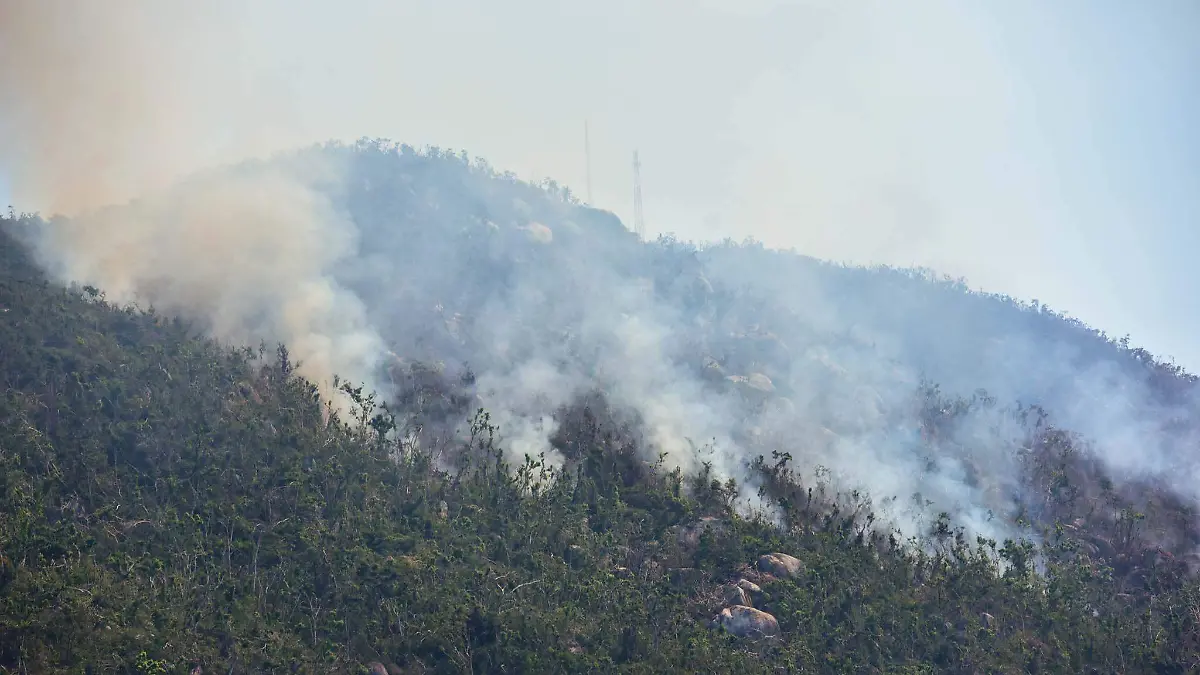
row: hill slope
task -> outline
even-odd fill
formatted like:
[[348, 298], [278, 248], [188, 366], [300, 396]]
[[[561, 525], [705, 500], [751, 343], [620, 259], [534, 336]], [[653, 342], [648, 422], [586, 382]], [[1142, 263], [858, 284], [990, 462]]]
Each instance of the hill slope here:
[[[104, 248], [86, 258], [38, 232], [70, 233], [72, 224], [10, 217], [0, 229], [0, 372], [6, 392], [1, 411], [0, 666], [12, 672], [184, 672], [197, 663], [208, 672], [352, 672], [374, 659], [416, 672], [951, 671], [1186, 672], [1197, 665], [1197, 587], [1187, 566], [1197, 541], [1190, 493], [1168, 480], [1189, 437], [1194, 378], [1058, 316], [902, 271], [842, 269], [749, 244], [695, 248], [670, 240], [640, 244], [611, 215], [574, 204], [561, 190], [534, 188], [453, 155], [364, 144], [313, 149], [285, 161], [336, 166], [291, 195], [327, 199], [303, 211], [317, 241], [340, 241], [340, 253], [308, 268], [298, 264], [306, 241], [278, 242], [297, 284], [247, 283], [247, 270], [227, 256], [218, 274], [187, 274], [169, 247], [188, 240], [188, 198], [227, 187], [219, 181], [101, 215], [101, 223], [177, 224], [173, 233], [113, 265]], [[347, 353], [390, 409], [350, 406], [332, 415], [303, 373], [321, 379]], [[732, 601], [752, 603], [779, 619], [780, 638], [751, 641], [712, 631], [708, 621]], [[93, 291], [65, 291], [45, 279], [41, 266], [186, 317], [187, 322], [108, 304]], [[200, 336], [302, 340], [300, 371], [287, 351], [236, 350]], [[295, 290], [317, 288], [354, 303], [308, 314], [294, 333]], [[758, 559], [771, 551], [795, 555], [803, 564], [794, 576]], [[1078, 405], [1081, 391], [1105, 406], [1120, 400], [1119, 414]], [[726, 587], [742, 578], [762, 588], [745, 599]], [[1132, 438], [1148, 449], [1123, 465]], [[39, 244], [31, 258], [13, 235]]]

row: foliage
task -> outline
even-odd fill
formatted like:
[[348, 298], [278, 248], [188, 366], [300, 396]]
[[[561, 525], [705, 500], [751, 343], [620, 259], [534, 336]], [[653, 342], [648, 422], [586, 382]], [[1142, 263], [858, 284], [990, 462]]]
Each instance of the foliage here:
[[[439, 458], [394, 431], [407, 398], [386, 406], [346, 384], [358, 412], [346, 420], [324, 408], [313, 385], [298, 377], [286, 348], [236, 349], [205, 339], [180, 320], [108, 303], [98, 289], [62, 289], [46, 281], [14, 241], [0, 231], [0, 673], [188, 673], [198, 665], [206, 672], [363, 672], [372, 660], [409, 673], [918, 672], [1193, 672], [1200, 667], [1200, 589], [1181, 560], [1195, 541], [1180, 540], [1175, 554], [1155, 548], [1147, 534], [1176, 518], [1194, 522], [1184, 506], [1154, 490], [1125, 495], [1102, 489], [1103, 476], [1079, 457], [1069, 433], [1034, 423], [1031, 481], [1043, 481], [1045, 500], [1027, 505], [1045, 528], [1029, 541], [971, 541], [938, 518], [923, 541], [903, 542], [879, 529], [864, 495], [836, 493], [820, 476], [798, 476], [784, 451], [755, 464], [763, 497], [780, 517], [743, 517], [732, 508], [743, 487], [643, 463], [636, 431], [607, 408], [600, 394], [565, 412], [556, 443], [568, 461], [558, 468], [534, 457], [515, 467], [505, 461], [486, 411], [476, 411], [466, 439]], [[779, 618], [782, 638], [747, 642], [708, 628], [708, 621], [723, 605], [720, 586], [741, 577], [763, 586], [756, 605]], [[924, 394], [928, 430], [944, 429], [977, 401], [946, 401], [933, 387]], [[804, 574], [783, 580], [750, 568], [760, 554], [783, 551], [804, 561]], [[691, 542], [681, 534], [703, 517], [720, 523]], [[1116, 516], [1095, 516], [1097, 499]], [[437, 384], [413, 380], [413, 391]]]

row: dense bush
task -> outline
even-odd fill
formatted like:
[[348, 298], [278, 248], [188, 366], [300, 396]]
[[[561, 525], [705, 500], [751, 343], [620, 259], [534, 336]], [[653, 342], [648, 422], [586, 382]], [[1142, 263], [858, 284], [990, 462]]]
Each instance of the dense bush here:
[[[796, 475], [784, 453], [757, 464], [766, 498], [779, 507], [780, 522], [740, 517], [730, 506], [740, 486], [665, 470], [642, 460], [635, 430], [607, 410], [601, 395], [561, 414], [565, 423], [555, 441], [569, 461], [556, 470], [535, 459], [508, 467], [494, 443], [487, 413], [479, 412], [449, 466], [391, 437], [392, 413], [358, 390], [357, 418], [328, 417], [312, 385], [297, 377], [286, 349], [235, 350], [204, 339], [179, 320], [109, 305], [96, 289], [64, 290], [47, 282], [5, 234], [0, 254], [0, 673], [63, 673], [310, 672], [362, 672], [375, 660], [401, 672], [897, 672], [1194, 672], [1200, 665], [1200, 591], [1177, 554], [1157, 551], [1140, 539], [1146, 518], [1192, 518], [1183, 506], [1149, 491], [1141, 506], [1107, 494], [1119, 516], [1092, 533], [1065, 519], [1073, 507], [1071, 490], [1058, 490], [1045, 505], [1063, 516], [1038, 551], [1029, 542], [971, 542], [940, 519], [924, 544], [901, 542], [869, 526], [873, 518], [862, 496], [838, 494], [817, 477]], [[741, 640], [707, 627], [723, 604], [719, 585], [745, 576], [763, 586], [758, 606], [779, 618], [779, 639]], [[1067, 436], [1043, 425], [1036, 455], [1060, 487], [1087, 484], [1088, 464], [1074, 458]], [[764, 575], [748, 567], [772, 550], [800, 557], [805, 572], [787, 580]], [[720, 523], [691, 542], [680, 531], [707, 516]]]

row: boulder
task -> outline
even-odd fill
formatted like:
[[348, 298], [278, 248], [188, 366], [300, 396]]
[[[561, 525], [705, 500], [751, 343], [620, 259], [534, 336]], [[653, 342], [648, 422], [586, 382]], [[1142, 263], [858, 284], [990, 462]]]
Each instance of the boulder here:
[[681, 567], [667, 569], [667, 578], [672, 585], [678, 588], [684, 588], [697, 586], [703, 581], [704, 577], [703, 571], [692, 567]]
[[777, 552], [760, 556], [758, 560], [758, 568], [763, 572], [781, 578], [791, 578], [803, 575], [806, 570], [801, 560], [789, 555]]
[[772, 400], [769, 405], [769, 409], [772, 413], [781, 417], [794, 417], [797, 411], [794, 403], [791, 399], [784, 397], [779, 397]]
[[725, 380], [731, 385], [744, 397], [749, 401], [760, 403], [767, 401], [775, 391], [774, 385], [770, 378], [761, 373], [755, 372], [748, 376], [736, 375], [726, 376]]
[[579, 545], [573, 544], [567, 547], [563, 557], [566, 562], [572, 567], [576, 569], [584, 567], [588, 562], [588, 555], [586, 549]]
[[680, 544], [686, 548], [693, 549], [699, 546], [700, 539], [703, 534], [711, 530], [715, 533], [721, 533], [724, 529], [723, 525], [719, 519], [715, 517], [708, 516], [702, 517], [699, 521], [680, 527], [677, 535], [677, 539]]
[[698, 270], [682, 271], [671, 278], [659, 278], [660, 287], [679, 302], [682, 307], [691, 311], [701, 310], [707, 306], [713, 293], [712, 283]]
[[704, 355], [702, 363], [702, 368], [701, 372], [703, 378], [711, 382], [718, 382], [723, 381], [726, 377], [724, 370], [718, 361], [710, 355]]
[[744, 387], [748, 386], [748, 379], [744, 376], [736, 375], [725, 376], [725, 380], [731, 384], [740, 387]]
[[815, 435], [814, 444], [819, 451], [826, 452], [831, 452], [841, 444], [842, 440], [838, 434], [826, 427], [821, 427]]
[[748, 593], [742, 587], [735, 585], [725, 586], [724, 593], [724, 599], [725, 603], [730, 605], [753, 606], [753, 603]]
[[775, 387], [771, 379], [764, 374], [756, 372], [747, 376], [747, 386], [758, 391], [769, 394], [775, 392]]
[[1103, 558], [1108, 559], [1114, 558], [1116, 553], [1115, 548], [1107, 538], [1089, 533], [1084, 533], [1081, 538], [1085, 542], [1092, 544], [1097, 551], [1097, 555]]
[[553, 240], [553, 233], [551, 229], [545, 225], [537, 222], [531, 222], [526, 225], [520, 227], [519, 229], [524, 230], [531, 241], [541, 244], [550, 244]]
[[715, 628], [721, 628], [733, 635], [744, 638], [774, 637], [780, 635], [780, 629], [777, 619], [771, 614], [747, 606], [735, 605], [724, 609], [714, 619], [711, 626]]
[[756, 584], [745, 579], [739, 579], [736, 585], [753, 596], [757, 596], [762, 594], [762, 589]]

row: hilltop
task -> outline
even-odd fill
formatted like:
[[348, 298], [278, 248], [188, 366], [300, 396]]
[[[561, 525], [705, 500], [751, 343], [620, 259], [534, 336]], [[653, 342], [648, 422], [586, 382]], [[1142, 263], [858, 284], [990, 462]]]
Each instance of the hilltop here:
[[[0, 496], [0, 672], [39, 672], [363, 672], [373, 660], [403, 672], [1188, 672], [1200, 664], [1195, 498], [1188, 445], [1195, 436], [1195, 376], [1048, 308], [976, 292], [927, 271], [837, 266], [749, 241], [696, 245], [668, 237], [641, 243], [609, 212], [587, 207], [557, 184], [530, 185], [459, 153], [363, 141], [317, 147], [201, 177], [167, 194], [72, 222], [13, 213], [0, 224]], [[775, 616], [779, 635], [738, 637], [710, 625], [723, 609], [746, 604]], [[270, 207], [229, 199], [249, 184], [292, 198], [277, 228]], [[66, 239], [83, 225], [103, 246], [63, 253]], [[126, 224], [132, 234], [106, 245], [102, 229]], [[224, 232], [215, 218], [250, 215]]]

